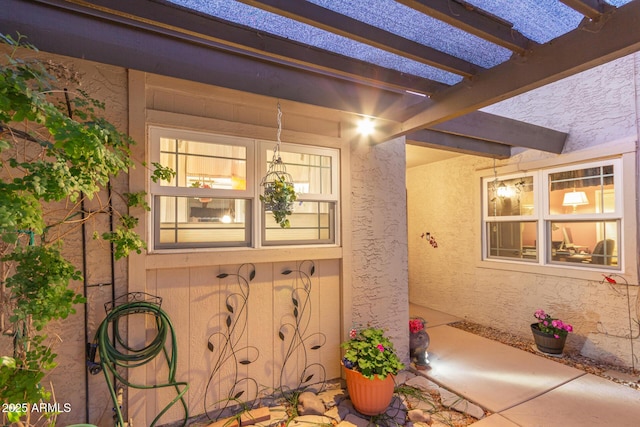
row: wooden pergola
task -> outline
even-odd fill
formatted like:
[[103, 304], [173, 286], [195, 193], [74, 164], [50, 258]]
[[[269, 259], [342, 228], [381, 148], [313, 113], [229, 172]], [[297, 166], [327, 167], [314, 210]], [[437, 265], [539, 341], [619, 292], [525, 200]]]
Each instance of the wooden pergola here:
[[[375, 117], [383, 121], [379, 142], [405, 135], [408, 143], [497, 158], [509, 158], [512, 147], [525, 147], [553, 153], [561, 153], [567, 135], [562, 132], [478, 111], [482, 108], [637, 51], [640, 47], [640, 0], [618, 1], [619, 7], [602, 0], [562, 0], [557, 2], [584, 16], [578, 27], [541, 44], [525, 36], [504, 19], [461, 0], [398, 0], [394, 2], [511, 52], [510, 58], [491, 67], [480, 66], [451, 53], [447, 53], [310, 1], [272, 0], [253, 0], [227, 1], [230, 7], [251, 7], [438, 69], [459, 77], [459, 81], [453, 84], [415, 75], [310, 45], [240, 23], [223, 19], [206, 10], [181, 6], [165, 0], [6, 0], [0, 13], [0, 31], [25, 34], [33, 44], [46, 51], [303, 103]], [[371, 9], [387, 0], [366, 2]], [[524, 7], [536, 0], [520, 0]], [[447, 32], [437, 37], [449, 37]]]

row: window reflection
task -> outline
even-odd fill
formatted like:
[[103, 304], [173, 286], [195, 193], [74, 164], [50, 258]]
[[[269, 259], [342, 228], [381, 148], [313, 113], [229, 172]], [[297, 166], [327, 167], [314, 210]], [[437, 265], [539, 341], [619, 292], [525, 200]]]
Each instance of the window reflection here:
[[247, 225], [250, 205], [249, 201], [240, 199], [200, 198], [190, 197], [177, 197], [157, 196], [156, 201], [156, 214], [159, 218], [159, 228], [157, 232], [156, 241], [158, 247], [170, 247], [180, 244], [188, 243], [196, 246], [214, 243], [220, 246], [247, 246], [249, 242], [249, 235], [250, 229]]
[[488, 183], [488, 216], [510, 216], [531, 215], [534, 210], [534, 203], [533, 180], [533, 176], [527, 176], [510, 179], [502, 180], [495, 180]]
[[527, 222], [489, 222], [487, 233], [489, 246], [488, 251], [489, 256], [493, 257], [510, 258], [516, 258], [529, 261], [537, 261], [538, 257], [537, 253], [537, 224], [534, 220]]

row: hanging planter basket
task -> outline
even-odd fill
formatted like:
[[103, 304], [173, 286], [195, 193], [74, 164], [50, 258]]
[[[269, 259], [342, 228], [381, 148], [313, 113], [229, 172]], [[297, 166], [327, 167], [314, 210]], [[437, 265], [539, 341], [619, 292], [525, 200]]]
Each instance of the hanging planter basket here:
[[294, 188], [291, 176], [286, 171], [280, 157], [272, 162], [269, 171], [262, 180], [261, 184], [263, 187], [263, 194], [260, 198], [264, 205], [265, 210], [272, 212], [275, 220], [282, 228], [290, 228], [290, 223], [287, 217], [293, 213], [293, 204], [297, 198]]
[[274, 218], [281, 228], [290, 228], [290, 223], [287, 217], [293, 213], [293, 204], [297, 199], [291, 175], [286, 172], [286, 168], [279, 154], [281, 126], [281, 114], [280, 106], [278, 103], [278, 123], [277, 144], [274, 150], [273, 159], [269, 166], [267, 173], [263, 178], [261, 182], [263, 189], [263, 194], [259, 197], [266, 211], [272, 212]]

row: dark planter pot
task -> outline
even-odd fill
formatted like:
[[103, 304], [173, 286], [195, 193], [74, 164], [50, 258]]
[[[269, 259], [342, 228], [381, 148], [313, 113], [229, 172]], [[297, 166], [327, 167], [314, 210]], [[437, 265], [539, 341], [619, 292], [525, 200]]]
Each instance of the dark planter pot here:
[[553, 354], [562, 354], [566, 340], [566, 335], [556, 338], [551, 334], [544, 333], [538, 329], [538, 323], [531, 324], [531, 328], [536, 346], [538, 350], [544, 353]]

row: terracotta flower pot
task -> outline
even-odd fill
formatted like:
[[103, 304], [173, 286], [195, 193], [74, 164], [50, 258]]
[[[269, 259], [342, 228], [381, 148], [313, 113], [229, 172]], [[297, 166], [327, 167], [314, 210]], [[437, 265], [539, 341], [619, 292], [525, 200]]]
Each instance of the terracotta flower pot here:
[[555, 338], [552, 334], [548, 334], [540, 331], [537, 323], [531, 324], [531, 328], [536, 346], [541, 352], [551, 354], [562, 354], [563, 350], [566, 340], [566, 335]]
[[354, 370], [345, 368], [347, 388], [351, 400], [355, 409], [359, 412], [365, 415], [377, 415], [386, 411], [390, 404], [392, 399], [395, 385], [393, 375], [388, 375], [383, 381], [376, 377], [372, 379], [365, 378], [361, 373]]

